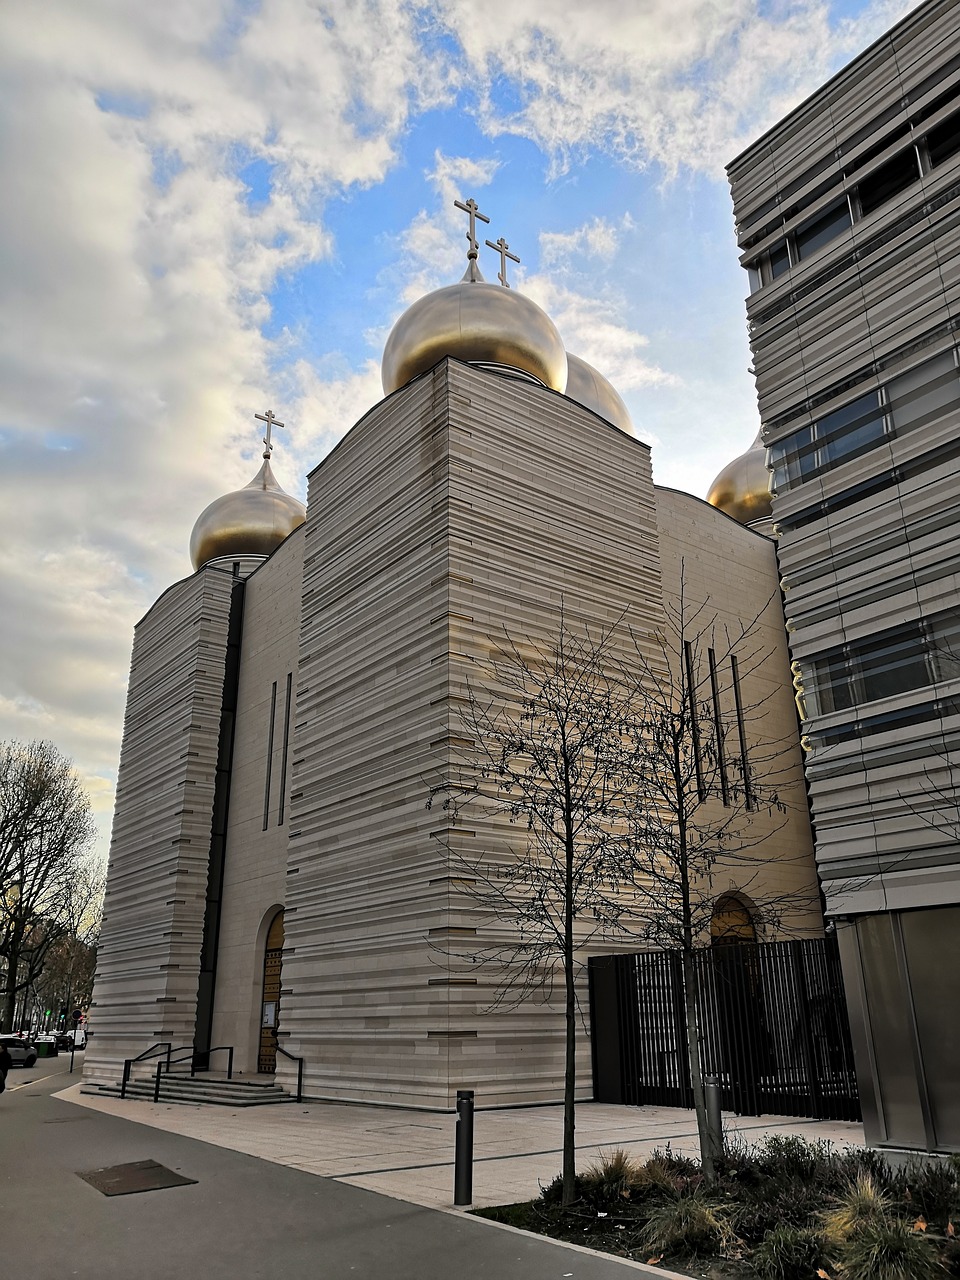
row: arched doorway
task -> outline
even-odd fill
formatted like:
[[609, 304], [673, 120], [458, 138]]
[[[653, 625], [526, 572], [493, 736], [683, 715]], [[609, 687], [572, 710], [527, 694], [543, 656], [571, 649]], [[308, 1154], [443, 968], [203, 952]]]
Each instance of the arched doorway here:
[[757, 934], [752, 913], [742, 897], [734, 893], [726, 893], [718, 897], [713, 909], [710, 928], [712, 946], [757, 942]]
[[266, 940], [264, 957], [258, 1063], [258, 1073], [274, 1074], [276, 1069], [277, 1030], [279, 1022], [282, 958], [284, 940], [283, 909], [275, 915], [270, 925]]

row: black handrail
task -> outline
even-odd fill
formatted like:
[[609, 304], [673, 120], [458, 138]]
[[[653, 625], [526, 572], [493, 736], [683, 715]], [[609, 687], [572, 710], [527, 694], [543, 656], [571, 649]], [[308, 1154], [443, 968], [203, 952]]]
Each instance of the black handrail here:
[[[154, 1101], [159, 1101], [160, 1081], [164, 1070], [169, 1076], [173, 1068], [189, 1062], [191, 1079], [195, 1076], [198, 1070], [209, 1070], [210, 1067], [198, 1068], [197, 1063], [201, 1056], [192, 1048], [180, 1050], [174, 1057], [171, 1042], [159, 1042], [135, 1058], [125, 1060], [120, 1094], [121, 1098], [125, 1098], [133, 1064], [157, 1056], [159, 1051], [160, 1060], [157, 1064], [154, 1083]], [[228, 1053], [227, 1080], [233, 1079], [234, 1046], [218, 1046], [206, 1051], [207, 1059], [213, 1052], [223, 1051]]]
[[[190, 1078], [194, 1078], [197, 1072], [197, 1060], [203, 1056], [209, 1058], [209, 1054], [219, 1051], [227, 1051], [228, 1057], [227, 1079], [232, 1081], [234, 1050], [233, 1046], [218, 1046], [206, 1051], [204, 1056], [191, 1048], [181, 1051], [179, 1056], [174, 1057], [168, 1056], [165, 1068], [168, 1078], [173, 1072], [173, 1068], [189, 1062], [190, 1066]], [[154, 1086], [154, 1102], [159, 1102], [160, 1087], [164, 1064], [161, 1060], [157, 1065]], [[201, 1070], [210, 1070], [208, 1065]]]
[[281, 1054], [291, 1060], [297, 1062], [298, 1066], [298, 1080], [296, 1102], [302, 1102], [302, 1092], [303, 1078], [304, 1058], [295, 1056], [278, 1045], [276, 1047], [276, 1052]]
[[129, 1081], [132, 1067], [134, 1063], [150, 1058], [156, 1055], [158, 1051], [162, 1054], [165, 1050], [166, 1059], [169, 1066], [171, 1050], [171, 1042], [158, 1042], [136, 1057], [125, 1060], [122, 1078], [120, 1095], [121, 1099], [125, 1099], [126, 1088]]

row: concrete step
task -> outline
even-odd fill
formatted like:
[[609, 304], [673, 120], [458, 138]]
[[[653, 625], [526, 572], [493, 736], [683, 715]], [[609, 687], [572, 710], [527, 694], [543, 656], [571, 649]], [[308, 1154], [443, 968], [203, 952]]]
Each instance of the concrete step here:
[[[293, 1098], [278, 1085], [269, 1082], [210, 1080], [172, 1074], [161, 1078], [159, 1101], [199, 1105], [217, 1105], [235, 1107], [244, 1107], [292, 1102]], [[134, 1077], [128, 1082], [126, 1092], [128, 1098], [154, 1100], [155, 1078]], [[82, 1092], [116, 1097], [120, 1095], [121, 1087], [119, 1083], [105, 1084], [84, 1084]]]

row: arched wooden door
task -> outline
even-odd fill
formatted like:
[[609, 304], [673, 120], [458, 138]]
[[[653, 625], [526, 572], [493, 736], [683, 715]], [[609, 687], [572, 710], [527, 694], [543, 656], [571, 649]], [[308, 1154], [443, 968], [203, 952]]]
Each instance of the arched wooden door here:
[[283, 944], [284, 938], [283, 911], [279, 910], [271, 923], [266, 940], [263, 974], [258, 1072], [274, 1075], [276, 1068], [277, 1029], [279, 1025], [279, 1014]]

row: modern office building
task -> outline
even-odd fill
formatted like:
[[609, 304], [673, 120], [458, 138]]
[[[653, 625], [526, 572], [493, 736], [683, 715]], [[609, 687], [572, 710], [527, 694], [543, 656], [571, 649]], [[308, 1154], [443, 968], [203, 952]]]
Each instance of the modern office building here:
[[[461, 858], [511, 859], [526, 845], [526, 831], [503, 813], [463, 817], [427, 803], [431, 782], [451, 771], [464, 746], [459, 710], [469, 692], [488, 689], [490, 653], [509, 636], [521, 646], [552, 643], [562, 610], [569, 626], [608, 628], [624, 616], [656, 666], [668, 611], [677, 614], [681, 589], [707, 649], [706, 620], [715, 618], [718, 637], [760, 617], [749, 639], [740, 680], [730, 652], [687, 654], [710, 681], [702, 692], [730, 749], [724, 765], [732, 791], [773, 770], [785, 814], [755, 807], [749, 818], [754, 864], [716, 882], [717, 920], [750, 931], [753, 906], [767, 894], [793, 902], [783, 923], [790, 936], [814, 936], [822, 930], [773, 540], [711, 505], [653, 484], [649, 448], [634, 437], [625, 405], [604, 377], [566, 352], [550, 319], [526, 297], [479, 278], [474, 248], [463, 282], [421, 298], [399, 320], [383, 353], [384, 396], [311, 473], [306, 508], [280, 491], [271, 471], [269, 430], [263, 468], [248, 488], [216, 500], [198, 519], [192, 543], [195, 572], [166, 591], [136, 628], [101, 945], [85, 1070], [88, 1081], [116, 1081], [124, 1061], [163, 1041], [186, 1050], [232, 1046], [238, 1071], [296, 1080], [296, 1066], [276, 1046], [303, 1060], [307, 1096], [449, 1107], [458, 1088], [474, 1088], [485, 1104], [559, 1099], [563, 1080], [563, 1001], [548, 983], [519, 1005], [495, 1003], [502, 972], [467, 958], [503, 940], [505, 925], [471, 894]], [[636, 950], [636, 939], [597, 937], [593, 950]], [[590, 1096], [589, 1041], [582, 1037], [581, 1093]], [[625, 624], [618, 633], [619, 657], [637, 656]], [[726, 496], [734, 510], [744, 497], [735, 483]]]
[[740, 248], [752, 284], [747, 309], [763, 433], [770, 469], [789, 639], [804, 712], [805, 763], [827, 911], [839, 933], [868, 1141], [889, 1147], [960, 1150], [960, 1022], [954, 1014], [960, 994], [960, 132], [960, 9], [955, 0], [928, 0], [728, 166]]

